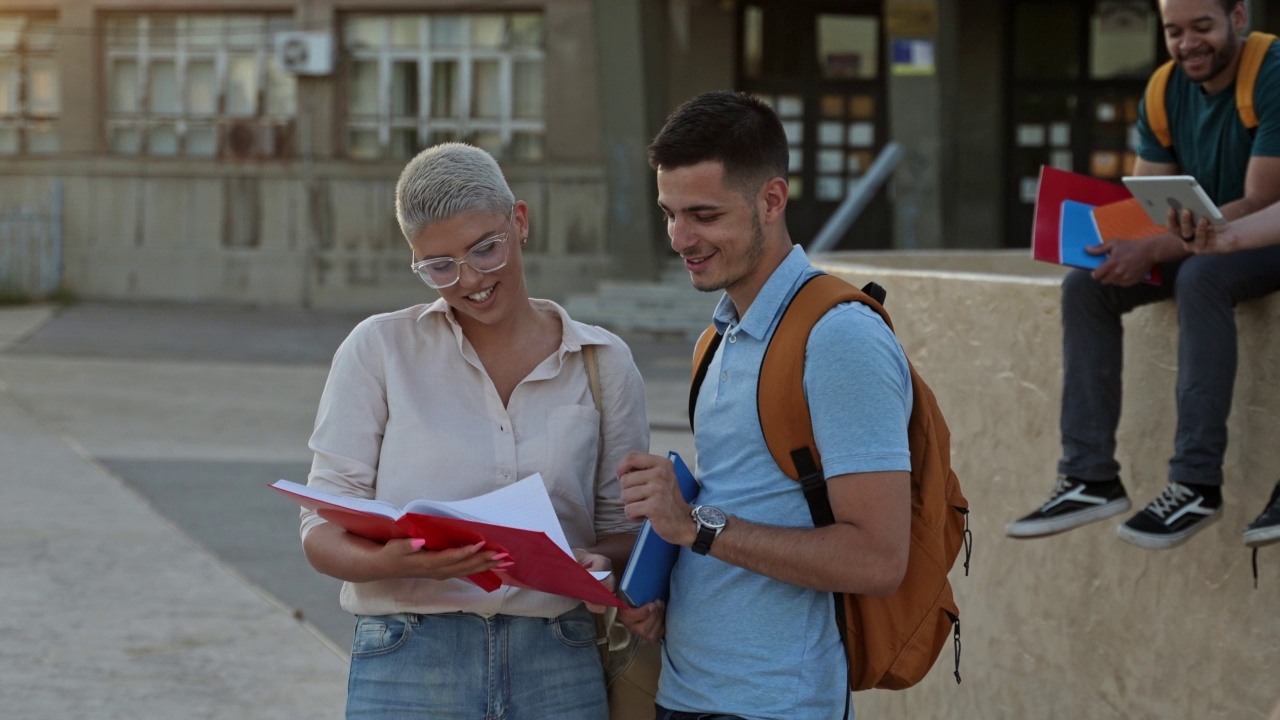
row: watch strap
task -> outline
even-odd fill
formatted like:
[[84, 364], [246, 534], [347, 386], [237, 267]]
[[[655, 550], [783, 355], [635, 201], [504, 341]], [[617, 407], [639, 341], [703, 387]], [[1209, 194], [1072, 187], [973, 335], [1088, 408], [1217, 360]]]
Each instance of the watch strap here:
[[712, 543], [718, 534], [717, 529], [707, 526], [699, 525], [697, 535], [691, 549], [696, 553], [702, 555], [708, 554]]

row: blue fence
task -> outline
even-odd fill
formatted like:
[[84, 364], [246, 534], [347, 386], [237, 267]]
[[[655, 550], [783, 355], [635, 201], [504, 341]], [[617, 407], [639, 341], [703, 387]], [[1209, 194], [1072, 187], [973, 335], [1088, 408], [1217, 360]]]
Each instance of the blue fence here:
[[49, 296], [62, 288], [63, 263], [63, 244], [62, 221], [63, 190], [61, 181], [54, 181], [47, 208], [0, 208], [0, 292], [40, 298]]

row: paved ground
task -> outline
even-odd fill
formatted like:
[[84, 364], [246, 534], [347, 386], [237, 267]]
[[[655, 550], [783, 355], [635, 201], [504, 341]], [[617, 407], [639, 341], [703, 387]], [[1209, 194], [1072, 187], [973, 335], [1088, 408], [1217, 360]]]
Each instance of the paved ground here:
[[[337, 582], [311, 571], [299, 549], [295, 506], [264, 487], [280, 477], [303, 481], [309, 462], [306, 441], [332, 353], [360, 315], [216, 307], [88, 304], [65, 308], [0, 309], [0, 459], [0, 623], [0, 692], [7, 717], [208, 718], [339, 717], [352, 619], [337, 606]], [[689, 346], [684, 338], [627, 337], [646, 376], [655, 451], [674, 449], [693, 455], [683, 413]]]

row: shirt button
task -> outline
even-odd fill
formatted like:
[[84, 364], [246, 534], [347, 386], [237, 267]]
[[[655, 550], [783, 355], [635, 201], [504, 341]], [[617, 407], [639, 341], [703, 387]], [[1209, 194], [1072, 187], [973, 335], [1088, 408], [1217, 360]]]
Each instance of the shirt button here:
[[731, 334], [728, 336], [728, 340], [731, 344], [736, 343], [736, 334]]
[[728, 373], [726, 372], [722, 372], [720, 376], [720, 381], [724, 382], [728, 380]]
[[505, 478], [509, 477], [511, 474], [510, 468], [502, 468], [500, 471], [501, 476]]

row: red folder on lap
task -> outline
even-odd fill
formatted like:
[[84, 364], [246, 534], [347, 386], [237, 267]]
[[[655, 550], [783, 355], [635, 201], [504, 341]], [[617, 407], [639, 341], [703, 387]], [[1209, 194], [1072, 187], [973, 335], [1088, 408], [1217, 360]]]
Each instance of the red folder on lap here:
[[1091, 177], [1042, 165], [1039, 181], [1033, 227], [1033, 259], [1054, 263], [1061, 263], [1059, 236], [1063, 201], [1068, 200], [1095, 206], [1105, 205], [1130, 198], [1132, 194], [1123, 186]]
[[[1164, 233], [1164, 228], [1154, 225], [1126, 187], [1087, 176], [1042, 166], [1035, 209], [1033, 232], [1033, 259], [1051, 263], [1086, 269], [1097, 268], [1108, 256], [1088, 254], [1086, 248], [1102, 244], [1106, 240], [1140, 240]], [[1143, 280], [1158, 286], [1162, 281], [1159, 265], [1154, 265]]]

